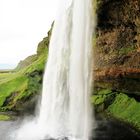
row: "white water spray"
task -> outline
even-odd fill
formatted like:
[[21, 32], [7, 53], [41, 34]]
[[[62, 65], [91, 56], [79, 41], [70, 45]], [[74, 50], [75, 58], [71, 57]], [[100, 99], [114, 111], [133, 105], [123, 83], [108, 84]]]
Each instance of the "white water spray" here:
[[92, 79], [92, 47], [92, 41], [94, 26], [95, 25], [93, 21], [95, 20], [92, 16], [92, 0], [75, 0], [73, 1], [68, 1], [68, 8], [62, 8], [60, 13], [54, 24], [52, 35], [49, 48], [49, 55], [44, 77], [43, 90], [39, 116], [33, 121], [25, 125], [17, 132], [16, 137], [17, 140], [37, 140], [53, 138], [57, 139], [61, 139], [66, 137], [72, 140], [78, 139], [79, 140], [88, 140], [90, 136], [92, 121], [92, 113], [90, 105], [90, 98]]

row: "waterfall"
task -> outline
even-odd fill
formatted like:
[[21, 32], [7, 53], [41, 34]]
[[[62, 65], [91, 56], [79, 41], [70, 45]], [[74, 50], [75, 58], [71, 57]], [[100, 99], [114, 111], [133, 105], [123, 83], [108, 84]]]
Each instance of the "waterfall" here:
[[92, 40], [94, 31], [95, 21], [95, 17], [92, 17], [93, 9], [91, 0], [78, 0], [68, 1], [64, 0], [65, 2], [61, 8], [60, 13], [55, 21], [51, 38], [49, 49], [49, 55], [45, 70], [43, 85], [42, 97], [39, 114], [34, 120], [26, 124], [20, 129], [16, 135], [16, 140], [38, 140], [54, 138], [55, 139], [62, 139], [67, 137], [70, 140], [87, 140], [90, 138], [91, 130], [91, 125], [93, 125], [92, 108], [90, 105], [90, 98], [92, 82], [92, 63], [93, 65], [92, 56], [93, 56], [92, 49], [93, 49]]

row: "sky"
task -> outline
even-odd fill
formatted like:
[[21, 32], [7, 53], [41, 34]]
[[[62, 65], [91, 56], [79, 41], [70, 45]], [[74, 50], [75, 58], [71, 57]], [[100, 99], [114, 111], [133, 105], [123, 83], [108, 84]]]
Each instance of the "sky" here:
[[17, 65], [20, 60], [22, 60], [28, 56], [33, 54], [36, 53], [37, 46], [40, 41], [45, 37], [47, 36], [47, 32], [48, 32], [54, 19], [55, 19], [58, 7], [58, 0], [0, 0], [0, 69], [4, 69], [13, 68]]

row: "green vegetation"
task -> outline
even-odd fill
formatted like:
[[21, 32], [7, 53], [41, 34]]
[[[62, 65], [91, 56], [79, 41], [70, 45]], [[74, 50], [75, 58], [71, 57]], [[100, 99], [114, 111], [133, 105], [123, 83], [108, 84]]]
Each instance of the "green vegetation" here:
[[0, 115], [0, 121], [7, 121], [11, 119], [11, 117], [7, 115]]
[[96, 91], [91, 98], [91, 103], [94, 104], [95, 110], [97, 112], [99, 112], [103, 111], [111, 104], [115, 97], [117, 93], [116, 92], [112, 92], [112, 90], [108, 89], [101, 89], [103, 90]]
[[25, 59], [26, 60], [20, 61], [20, 62], [16, 68], [16, 70], [19, 70], [29, 65], [33, 62], [37, 60], [37, 58], [38, 58], [36, 54], [31, 56], [30, 56]]
[[111, 115], [123, 121], [132, 125], [139, 130], [140, 130], [140, 103], [138, 102], [133, 98], [131, 98], [126, 95], [122, 93], [121, 93], [117, 95], [114, 102], [108, 107], [106, 111]]
[[129, 124], [140, 131], [140, 102], [136, 101], [134, 98], [130, 97], [127, 95], [123, 93], [118, 92], [114, 92], [109, 89], [102, 89], [97, 92], [91, 97], [91, 101], [94, 105], [96, 113], [97, 112], [106, 112], [108, 115], [120, 120], [124, 122]]
[[125, 55], [135, 50], [135, 47], [133, 46], [129, 47], [123, 47], [119, 50], [119, 54], [124, 55]]
[[[44, 69], [48, 54], [48, 47], [51, 34], [51, 31], [48, 32], [48, 37], [44, 38], [39, 44], [37, 50], [37, 54], [27, 57], [25, 60], [21, 61], [18, 65], [14, 70], [10, 71], [4, 73], [3, 70], [0, 74], [0, 111], [5, 111], [9, 110], [18, 111], [19, 106], [22, 106], [24, 103], [29, 102], [30, 102], [30, 99], [35, 95], [39, 94], [41, 89], [43, 73]], [[0, 115], [0, 119], [1, 121], [1, 117]]]
[[[108, 94], [112, 93], [113, 92], [109, 89], [104, 89], [102, 90], [101, 90], [96, 93], [93, 93], [95, 94], [91, 97], [91, 101], [94, 105], [98, 105], [104, 103], [108, 96]], [[110, 95], [109, 94], [109, 96], [110, 96]]]
[[9, 81], [5, 83], [2, 83], [0, 86], [0, 106], [3, 106], [4, 102], [6, 99], [8, 97], [12, 94], [14, 93], [23, 92], [25, 88], [27, 85], [28, 79], [24, 76], [18, 76], [20, 77], [16, 77], [16, 78]]

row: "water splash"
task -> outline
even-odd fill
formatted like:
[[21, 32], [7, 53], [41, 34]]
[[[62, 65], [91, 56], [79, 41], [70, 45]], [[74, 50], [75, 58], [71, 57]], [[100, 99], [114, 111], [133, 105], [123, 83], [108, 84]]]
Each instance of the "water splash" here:
[[36, 140], [47, 139], [51, 138], [58, 139], [67, 138], [71, 140], [88, 140], [90, 136], [93, 123], [92, 113], [92, 109], [90, 105], [90, 97], [92, 81], [92, 63], [93, 65], [92, 56], [93, 56], [92, 49], [92, 40], [94, 31], [95, 23], [95, 17], [92, 17], [92, 0], [75, 0], [73, 1], [67, 1], [68, 3], [67, 8], [61, 8], [60, 13], [54, 24], [52, 35], [49, 48], [49, 54], [48, 61], [46, 66], [43, 84], [43, 90], [41, 103], [40, 108], [40, 112], [38, 116], [33, 120], [21, 127], [14, 137], [18, 140]]

